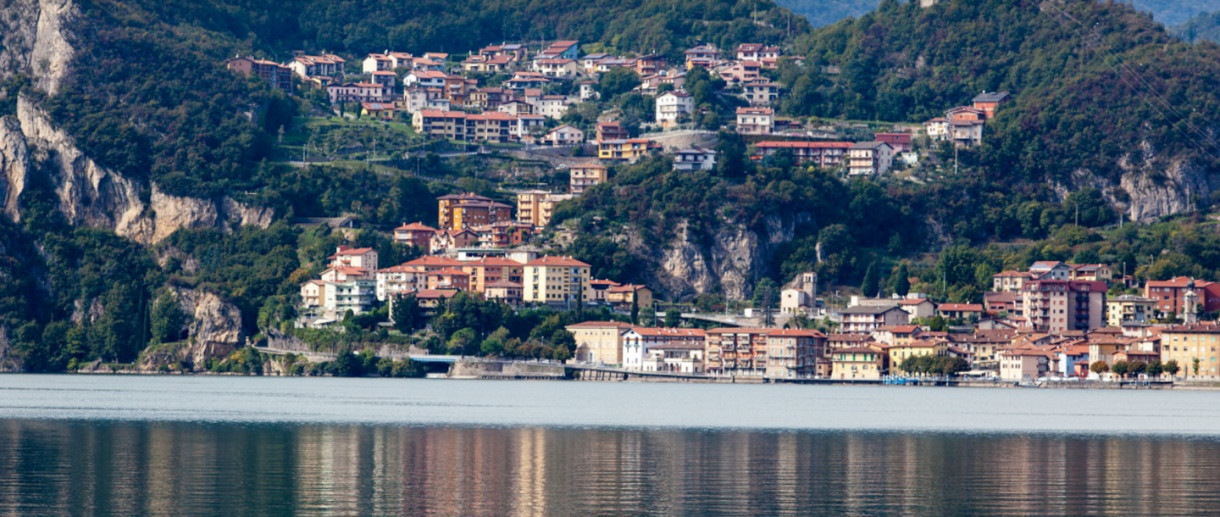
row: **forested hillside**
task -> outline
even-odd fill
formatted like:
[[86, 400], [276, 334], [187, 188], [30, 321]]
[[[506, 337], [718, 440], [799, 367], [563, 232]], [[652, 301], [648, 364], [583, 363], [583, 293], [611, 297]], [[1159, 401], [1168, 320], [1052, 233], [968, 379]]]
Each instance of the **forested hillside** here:
[[829, 25], [849, 17], [859, 16], [876, 8], [880, 0], [778, 0], [779, 5], [789, 9], [807, 18], [813, 26], [818, 27]]
[[[1071, 188], [1093, 183], [1133, 218], [1161, 215], [1145, 209], [1151, 198], [1191, 191], [1196, 201], [1209, 196], [1205, 178], [1218, 170], [1215, 157], [1219, 148], [1214, 139], [1220, 94], [1215, 80], [1220, 69], [1220, 47], [1191, 45], [1177, 41], [1153, 20], [1120, 4], [1101, 4], [1086, 0], [1052, 2], [987, 0], [976, 2], [948, 2], [923, 10], [913, 3], [884, 1], [879, 11], [816, 32], [797, 42], [813, 64], [838, 66], [842, 73], [829, 77], [819, 65], [783, 79], [794, 90], [788, 112], [798, 115], [923, 122], [985, 91], [1010, 91], [1014, 99], [988, 125], [983, 147], [965, 158], [977, 166], [983, 180], [1022, 190], [1057, 183]], [[1150, 176], [1169, 177], [1179, 184], [1169, 191], [1129, 187]]]

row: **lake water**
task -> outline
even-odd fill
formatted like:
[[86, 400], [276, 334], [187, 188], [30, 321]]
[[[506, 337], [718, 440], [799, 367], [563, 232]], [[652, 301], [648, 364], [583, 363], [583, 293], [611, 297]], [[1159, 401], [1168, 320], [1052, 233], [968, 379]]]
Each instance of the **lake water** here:
[[688, 515], [929, 514], [1216, 514], [1220, 500], [1220, 393], [1177, 391], [1051, 390], [416, 380], [0, 375], [0, 514], [146, 514], [531, 515], [684, 514]]

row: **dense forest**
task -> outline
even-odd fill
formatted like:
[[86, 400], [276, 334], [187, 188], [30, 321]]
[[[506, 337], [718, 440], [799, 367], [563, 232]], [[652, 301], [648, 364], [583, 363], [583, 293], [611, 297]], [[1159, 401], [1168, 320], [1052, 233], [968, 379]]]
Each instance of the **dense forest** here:
[[859, 16], [876, 8], [880, 0], [778, 0], [778, 4], [795, 12], [807, 18], [813, 26], [818, 27], [829, 25], [846, 18]]

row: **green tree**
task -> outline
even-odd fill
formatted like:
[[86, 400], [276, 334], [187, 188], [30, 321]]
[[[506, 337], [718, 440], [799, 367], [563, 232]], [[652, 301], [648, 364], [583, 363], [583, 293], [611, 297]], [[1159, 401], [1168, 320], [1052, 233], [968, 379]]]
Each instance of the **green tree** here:
[[446, 344], [446, 346], [450, 354], [463, 355], [472, 355], [475, 348], [479, 343], [475, 330], [467, 327], [456, 331], [450, 337]]
[[1103, 374], [1110, 371], [1110, 366], [1104, 361], [1094, 361], [1090, 366], [1090, 371], [1099, 375]]
[[502, 326], [493, 332], [485, 339], [481, 342], [480, 351], [484, 356], [493, 356], [504, 355], [506, 344], [510, 337], [510, 331], [506, 328]]
[[391, 318], [394, 328], [405, 334], [408, 334], [420, 328], [423, 318], [422, 310], [414, 293], [411, 293], [406, 295], [397, 297], [392, 303], [393, 307]]
[[872, 261], [869, 265], [866, 270], [861, 286], [862, 294], [867, 297], [874, 297], [879, 295], [880, 288], [878, 265], [876, 261]]
[[640, 76], [634, 71], [629, 68], [623, 67], [615, 67], [610, 70], [602, 74], [599, 79], [598, 90], [603, 100], [608, 100], [618, 95], [629, 92], [641, 84]]
[[651, 327], [656, 325], [656, 310], [651, 306], [644, 306], [639, 313], [639, 325], [646, 327]]
[[151, 316], [150, 326], [152, 343], [165, 343], [178, 341], [186, 318], [175, 297], [167, 291], [156, 299]]
[[681, 312], [675, 308], [671, 308], [665, 311], [665, 327], [674, 328], [681, 326]]
[[1192, 360], [1192, 369], [1194, 376], [1198, 377], [1200, 370], [1200, 358], [1194, 357]]
[[558, 329], [551, 335], [552, 359], [559, 361], [565, 361], [572, 358], [576, 347], [576, 342], [573, 334], [565, 329]]
[[897, 295], [905, 297], [910, 291], [910, 283], [909, 279], [910, 275], [907, 265], [904, 262], [899, 264], [892, 277], [890, 283], [892, 291]]
[[1129, 362], [1128, 371], [1130, 375], [1137, 376], [1146, 373], [1148, 366], [1145, 362], [1138, 360]]
[[1176, 360], [1172, 359], [1164, 363], [1163, 368], [1164, 372], [1169, 374], [1171, 377], [1176, 376], [1180, 369], [1179, 363]]
[[1125, 378], [1127, 373], [1130, 371], [1130, 365], [1128, 361], [1120, 360], [1115, 362], [1111, 368], [1111, 370], [1114, 374], [1119, 376], [1121, 378]]
[[1147, 374], [1152, 377], [1159, 377], [1164, 371], [1163, 365], [1160, 360], [1154, 359], [1148, 363], [1147, 368]]

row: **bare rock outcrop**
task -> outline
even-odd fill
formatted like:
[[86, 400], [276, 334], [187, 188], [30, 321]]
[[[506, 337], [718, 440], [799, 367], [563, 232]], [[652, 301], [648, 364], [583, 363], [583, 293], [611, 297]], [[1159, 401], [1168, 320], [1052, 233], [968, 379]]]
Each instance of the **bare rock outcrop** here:
[[239, 309], [212, 293], [186, 289], [176, 289], [175, 294], [184, 312], [188, 316], [189, 346], [183, 350], [181, 359], [194, 365], [196, 370], [201, 369], [208, 359], [226, 357], [243, 344], [242, 317]]
[[[771, 261], [775, 248], [793, 238], [794, 218], [773, 216], [765, 220], [763, 229], [756, 231], [738, 222], [724, 220], [714, 234], [706, 238], [691, 234], [688, 223], [683, 221], [676, 226], [675, 237], [662, 248], [651, 252], [658, 265], [656, 272], [657, 282], [668, 295], [681, 296], [713, 291], [719, 288], [729, 299], [742, 299], [750, 296], [754, 284], [764, 273], [764, 269]], [[635, 249], [645, 251], [641, 246]]]
[[4, 180], [0, 185], [0, 199], [3, 203], [3, 213], [14, 221], [19, 221], [18, 198], [25, 188], [25, 182], [29, 168], [29, 155], [27, 145], [18, 120], [11, 117], [1, 117], [0, 122], [0, 171]]

